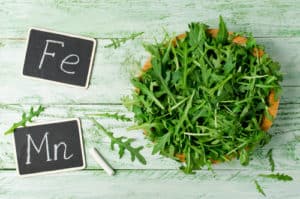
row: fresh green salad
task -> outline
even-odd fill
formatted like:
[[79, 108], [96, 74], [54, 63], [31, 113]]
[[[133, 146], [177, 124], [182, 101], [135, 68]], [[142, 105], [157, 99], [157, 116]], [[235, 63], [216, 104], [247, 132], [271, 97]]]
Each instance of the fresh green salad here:
[[[254, 38], [250, 35], [235, 33], [228, 33], [227, 29], [222, 17], [220, 17], [219, 28], [215, 36], [207, 25], [202, 23], [191, 23], [184, 37], [176, 38], [167, 35], [161, 43], [145, 44], [145, 49], [151, 54], [151, 67], [143, 71], [141, 75], [132, 78], [131, 81], [135, 89], [132, 96], [124, 98], [123, 103], [134, 115], [135, 125], [131, 129], [143, 129], [146, 137], [153, 143], [153, 154], [158, 153], [182, 162], [182, 170], [187, 173], [192, 173], [193, 169], [210, 168], [213, 163], [227, 161], [237, 157], [242, 165], [247, 165], [254, 149], [269, 142], [271, 135], [262, 130], [261, 125], [263, 118], [273, 119], [268, 110], [269, 105], [268, 96], [273, 91], [277, 100], [280, 94], [282, 77], [279, 64], [271, 59], [269, 55], [263, 51], [263, 47], [257, 44]], [[237, 37], [247, 38], [244, 43], [234, 42]]]

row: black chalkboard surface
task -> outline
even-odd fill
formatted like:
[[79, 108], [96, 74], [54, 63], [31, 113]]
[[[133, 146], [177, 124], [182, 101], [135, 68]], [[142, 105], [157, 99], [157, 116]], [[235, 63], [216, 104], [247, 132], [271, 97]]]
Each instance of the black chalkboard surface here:
[[81, 128], [79, 119], [73, 119], [56, 122], [53, 122], [45, 124], [37, 124], [30, 126], [19, 128], [16, 129], [14, 133], [14, 140], [18, 175], [33, 175], [47, 173], [51, 173], [59, 171], [83, 169], [85, 166], [85, 161], [82, 137], [81, 132]]
[[87, 88], [89, 82], [96, 45], [96, 41], [95, 39], [72, 35], [59, 33], [51, 31], [33, 28], [29, 30], [25, 60], [23, 70], [23, 75], [35, 78], [43, 79], [57, 82], [75, 86], [83, 87]]

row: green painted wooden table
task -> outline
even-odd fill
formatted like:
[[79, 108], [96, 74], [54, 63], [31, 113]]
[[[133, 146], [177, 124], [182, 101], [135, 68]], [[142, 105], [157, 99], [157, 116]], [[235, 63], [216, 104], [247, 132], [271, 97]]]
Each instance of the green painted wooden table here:
[[[11, 136], [0, 135], [0, 198], [106, 198], [173, 198], [261, 198], [253, 183], [256, 174], [268, 172], [269, 168], [268, 163], [264, 155], [269, 148], [273, 148], [277, 171], [286, 173], [294, 177], [294, 181], [287, 183], [264, 179], [260, 181], [264, 188], [268, 198], [300, 198], [300, 83], [299, 79], [300, 69], [300, 0], [260, 0], [246, 1], [242, 0], [210, 1], [175, 0], [169, 1], [153, 0], [113, 1], [95, 0], [1, 0], [0, 5], [0, 82], [0, 131], [4, 131], [15, 121], [19, 119], [22, 110], [26, 110], [32, 105], [44, 104], [48, 107], [39, 121], [57, 120], [61, 118], [78, 117], [82, 118], [85, 149], [96, 146], [118, 172], [114, 177], [107, 176], [87, 154], [87, 167], [84, 171], [69, 172], [52, 175], [24, 178], [17, 177]], [[119, 112], [129, 114], [120, 104], [120, 97], [131, 92], [129, 77], [134, 67], [140, 66], [147, 56], [140, 44], [144, 41], [153, 41], [154, 36], [160, 36], [164, 27], [167, 31], [178, 33], [185, 31], [190, 21], [202, 21], [216, 27], [219, 13], [223, 15], [228, 24], [229, 29], [233, 31], [251, 31], [260, 43], [265, 44], [267, 52], [283, 65], [281, 70], [285, 73], [283, 95], [278, 116], [270, 132], [275, 135], [269, 145], [262, 149], [256, 151], [250, 166], [242, 168], [237, 161], [214, 166], [215, 174], [205, 170], [199, 171], [194, 175], [185, 175], [178, 170], [179, 164], [158, 155], [151, 156], [151, 144], [145, 141], [141, 132], [128, 132], [124, 129], [130, 124], [104, 119], [99, 121], [117, 134], [136, 138], [138, 143], [147, 146], [143, 152], [148, 162], [146, 166], [130, 161], [128, 153], [123, 159], [119, 159], [117, 153], [109, 150], [109, 141], [104, 135], [96, 133], [93, 126], [86, 118], [86, 113]], [[32, 26], [98, 38], [97, 52], [90, 86], [88, 90], [67, 87], [40, 81], [24, 79], [21, 74], [24, 58], [27, 30]], [[139, 31], [145, 32], [143, 37], [129, 42], [117, 50], [103, 47], [110, 42], [110, 38], [120, 38]]]

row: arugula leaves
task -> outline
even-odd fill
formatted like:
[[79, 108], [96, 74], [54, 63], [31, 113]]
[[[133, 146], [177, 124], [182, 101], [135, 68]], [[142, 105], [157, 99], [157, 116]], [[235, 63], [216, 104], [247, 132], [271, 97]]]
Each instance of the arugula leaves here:
[[[275, 163], [273, 157], [273, 149], [269, 149], [269, 150], [266, 155], [266, 156], [268, 159], [270, 165], [270, 169], [272, 173], [270, 174], [259, 174], [257, 175], [258, 177], [267, 178], [273, 179], [281, 181], [291, 181], [294, 179], [290, 176], [282, 173], [273, 173], [275, 169]], [[257, 188], [258, 192], [265, 196], [266, 196], [265, 192], [264, 192], [262, 187], [259, 184], [257, 180], [254, 180], [255, 186], [256, 184], [256, 190]]]
[[15, 130], [17, 128], [22, 126], [25, 127], [28, 122], [32, 122], [32, 120], [34, 117], [38, 117], [45, 109], [46, 108], [40, 105], [37, 109], [38, 110], [34, 110], [34, 108], [32, 107], [30, 108], [29, 113], [27, 113], [23, 112], [21, 121], [15, 123], [4, 133], [5, 135], [13, 133]]
[[121, 38], [116, 38], [110, 39], [112, 43], [109, 44], [104, 46], [106, 48], [114, 47], [112, 48], [116, 49], [119, 48], [121, 45], [125, 43], [129, 40], [133, 40], [138, 37], [142, 35], [143, 34], [145, 33], [143, 32], [136, 32], [138, 33], [133, 33], [128, 36], [129, 37]]
[[166, 134], [160, 138], [156, 145], [155, 145], [153, 149], [152, 154], [156, 154], [157, 153], [164, 148], [164, 147], [170, 140], [171, 133], [168, 133]]
[[98, 117], [112, 118], [113, 119], [126, 122], [132, 121], [133, 120], [125, 115], [117, 113], [98, 113], [96, 114], [87, 114], [87, 116]]
[[259, 184], [257, 180], [254, 180], [255, 186], [256, 184], [256, 190], [257, 188], [258, 192], [264, 196], [266, 196], [266, 195], [263, 189], [260, 184]]
[[279, 70], [280, 66], [265, 53], [260, 58], [252, 51], [263, 48], [257, 45], [254, 38], [250, 37], [246, 45], [238, 45], [232, 41], [235, 35], [242, 35], [238, 34], [229, 36], [224, 20], [220, 16], [219, 30], [215, 38], [211, 35], [207, 25], [202, 23], [191, 23], [185, 37], [171, 38], [167, 35], [163, 41], [152, 44], [144, 44], [145, 48], [151, 55], [151, 68], [145, 71], [138, 77], [132, 77], [131, 82], [136, 89], [131, 96], [124, 97], [124, 103], [127, 108], [134, 113], [135, 124], [131, 129], [142, 129], [146, 131], [146, 137], [153, 142], [153, 154], [158, 153], [178, 160], [184, 160], [182, 171], [190, 173], [195, 169], [200, 169], [206, 166], [210, 168], [212, 162], [228, 161], [236, 156], [242, 165], [247, 165], [254, 149], [258, 146], [262, 146], [269, 142], [271, 136], [260, 128], [263, 116], [268, 108], [268, 96], [271, 90], [279, 94], [281, 87], [282, 75]]
[[274, 179], [282, 181], [291, 181], [294, 179], [290, 176], [285, 174], [279, 173], [273, 174], [273, 173], [271, 174], [260, 174], [258, 175], [259, 177], [268, 178]]
[[269, 152], [268, 150], [267, 155], [271, 169], [272, 172], [274, 172], [275, 168], [275, 163], [273, 159], [273, 155], [272, 150], [274, 149], [269, 149]]
[[[272, 173], [270, 174], [259, 174], [258, 177], [274, 179], [280, 181], [291, 181], [294, 179], [290, 176], [282, 173], [275, 173], [277, 174]], [[263, 196], [267, 196], [266, 195], [263, 189], [260, 185], [257, 180], [254, 180], [254, 182], [256, 186], [256, 188], [260, 194], [261, 193]]]
[[226, 44], [226, 43], [228, 40], [228, 33], [225, 22], [224, 21], [222, 17], [223, 16], [219, 16], [219, 30], [216, 38], [217, 42], [222, 44]]
[[131, 157], [131, 161], [133, 161], [136, 159], [141, 163], [145, 165], [146, 165], [146, 161], [144, 157], [142, 156], [140, 152], [143, 148], [143, 146], [135, 147], [134, 148], [131, 144], [135, 140], [131, 138], [127, 138], [123, 136], [119, 137], [114, 137], [113, 133], [109, 131], [100, 124], [96, 119], [92, 118], [91, 119], [96, 127], [108, 136], [111, 140], [111, 149], [114, 150], [114, 145], [118, 145], [119, 149], [119, 157], [122, 158], [126, 150], [130, 153]]

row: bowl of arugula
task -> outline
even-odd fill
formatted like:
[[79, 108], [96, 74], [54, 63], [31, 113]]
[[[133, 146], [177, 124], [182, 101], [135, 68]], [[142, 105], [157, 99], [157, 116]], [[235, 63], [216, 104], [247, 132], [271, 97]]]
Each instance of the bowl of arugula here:
[[211, 168], [213, 163], [229, 161], [236, 157], [242, 165], [247, 165], [254, 150], [258, 147], [262, 147], [270, 141], [271, 135], [267, 133], [277, 112], [281, 90], [280, 82], [283, 81], [279, 63], [275, 62], [264, 50], [263, 46], [257, 44], [252, 36], [239, 33], [228, 32], [222, 17], [220, 16], [219, 29], [211, 29], [204, 23], [191, 23], [187, 32], [174, 38], [167, 36], [159, 43], [143, 45], [151, 56], [144, 65], [140, 76], [131, 78], [131, 82], [136, 89], [132, 94], [128, 108], [134, 113], [135, 124], [131, 129], [143, 129], [146, 138], [153, 142], [153, 154], [159, 153], [183, 163], [182, 170], [187, 173], [191, 173], [195, 170], [205, 167]]

